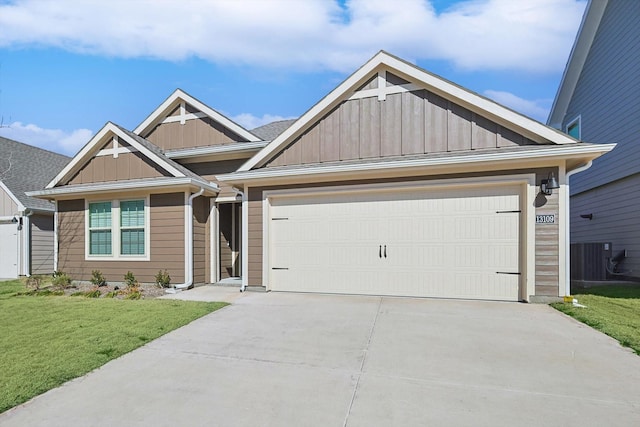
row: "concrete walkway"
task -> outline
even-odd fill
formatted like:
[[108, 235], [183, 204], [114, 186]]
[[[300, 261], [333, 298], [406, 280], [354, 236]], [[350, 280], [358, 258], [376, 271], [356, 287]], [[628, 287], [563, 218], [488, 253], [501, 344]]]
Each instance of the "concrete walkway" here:
[[[72, 381], [0, 416], [0, 426], [426, 426], [497, 426], [640, 426], [640, 358], [599, 333], [546, 306], [508, 303], [273, 293], [240, 293], [233, 287], [226, 294], [235, 304], [198, 320], [108, 364], [78, 380]], [[185, 298], [212, 292], [225, 293], [220, 290], [198, 289], [181, 294]]]

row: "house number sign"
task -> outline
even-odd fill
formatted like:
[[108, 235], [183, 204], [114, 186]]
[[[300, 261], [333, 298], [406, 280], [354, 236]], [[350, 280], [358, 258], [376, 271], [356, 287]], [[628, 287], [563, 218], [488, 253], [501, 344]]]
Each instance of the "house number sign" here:
[[546, 214], [548, 215], [536, 215], [536, 224], [555, 224], [556, 222], [556, 215], [552, 214], [550, 215]]

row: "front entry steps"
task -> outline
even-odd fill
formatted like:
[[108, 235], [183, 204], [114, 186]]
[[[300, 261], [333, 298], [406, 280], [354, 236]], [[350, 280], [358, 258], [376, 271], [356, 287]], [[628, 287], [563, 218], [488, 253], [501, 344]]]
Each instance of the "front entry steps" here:
[[[229, 277], [231, 278], [226, 278], [219, 281], [214, 284], [214, 286], [236, 287], [240, 289], [242, 284], [242, 277]], [[263, 286], [252, 286], [250, 285], [245, 287], [245, 291], [260, 292], [266, 292], [266, 288]]]

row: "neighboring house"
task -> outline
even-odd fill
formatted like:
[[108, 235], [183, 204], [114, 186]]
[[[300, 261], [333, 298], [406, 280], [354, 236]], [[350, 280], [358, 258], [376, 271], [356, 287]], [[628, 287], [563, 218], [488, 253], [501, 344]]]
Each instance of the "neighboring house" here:
[[640, 277], [640, 145], [640, 2], [633, 0], [598, 0], [589, 2], [548, 121], [549, 125], [562, 130], [582, 141], [607, 144], [617, 142], [617, 149], [594, 161], [591, 167], [571, 178], [571, 243], [603, 242], [612, 244], [612, 256], [626, 249], [626, 258], [619, 267], [619, 271], [628, 276]]
[[21, 275], [42, 274], [51, 274], [54, 270], [54, 219], [55, 205], [48, 201], [27, 196], [25, 192], [42, 189], [66, 164], [71, 158], [5, 138], [0, 137], [0, 278], [16, 278]]
[[[176, 91], [131, 133], [109, 122], [37, 196], [58, 201], [59, 267], [76, 279], [88, 280], [93, 269], [101, 269], [111, 280], [120, 280], [129, 269], [143, 282], [152, 281], [155, 273], [164, 268], [183, 287], [241, 275], [243, 284], [272, 290], [489, 299], [518, 301], [566, 295], [565, 174], [612, 149], [613, 145], [585, 144], [381, 51], [292, 124], [275, 124], [249, 132], [182, 91]], [[539, 190], [543, 182], [550, 187], [545, 195]]]

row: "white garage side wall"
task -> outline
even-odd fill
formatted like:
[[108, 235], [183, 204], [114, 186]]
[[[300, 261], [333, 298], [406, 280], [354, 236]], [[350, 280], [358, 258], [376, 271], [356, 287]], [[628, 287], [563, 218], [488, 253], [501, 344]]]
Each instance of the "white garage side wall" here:
[[273, 289], [270, 280], [271, 275], [270, 254], [270, 245], [271, 203], [274, 198], [312, 196], [319, 196], [342, 193], [348, 193], [359, 194], [394, 189], [407, 191], [422, 190], [428, 191], [433, 190], [461, 189], [477, 187], [486, 188], [493, 186], [511, 186], [515, 185], [519, 186], [521, 216], [520, 225], [520, 268], [519, 299], [528, 301], [530, 295], [535, 295], [535, 213], [534, 200], [536, 196], [536, 182], [534, 173], [527, 174], [509, 175], [481, 178], [468, 178], [422, 181], [413, 181], [402, 183], [366, 184], [362, 185], [345, 185], [325, 187], [273, 190], [264, 191], [263, 195], [262, 218], [263, 228], [262, 269], [263, 285], [268, 290]]

